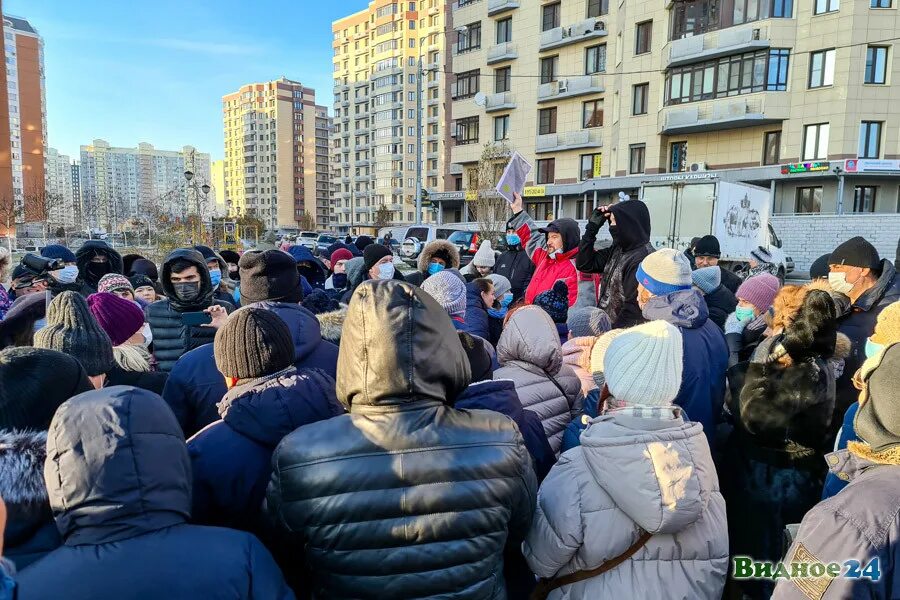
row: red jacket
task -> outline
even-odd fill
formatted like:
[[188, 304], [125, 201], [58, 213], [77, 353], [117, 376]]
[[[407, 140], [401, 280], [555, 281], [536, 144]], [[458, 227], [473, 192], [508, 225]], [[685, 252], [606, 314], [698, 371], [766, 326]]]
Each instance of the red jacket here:
[[[535, 271], [525, 293], [525, 302], [531, 305], [537, 295], [552, 288], [555, 282], [561, 279], [565, 280], [568, 288], [569, 307], [573, 306], [576, 302], [578, 289], [577, 273], [574, 263], [578, 250], [577, 246], [567, 252], [551, 257], [543, 247], [534, 248], [530, 257], [535, 265]], [[527, 243], [531, 236], [531, 229], [526, 221], [517, 230], [523, 246], [527, 247]]]

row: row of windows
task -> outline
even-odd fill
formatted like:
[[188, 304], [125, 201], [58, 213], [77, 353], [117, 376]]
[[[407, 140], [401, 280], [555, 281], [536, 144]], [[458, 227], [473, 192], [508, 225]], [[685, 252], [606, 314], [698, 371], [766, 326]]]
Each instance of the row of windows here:
[[720, 58], [712, 61], [672, 69], [666, 74], [665, 91], [665, 104], [670, 105], [764, 91], [785, 91], [787, 87], [787, 76], [789, 61], [789, 49], [771, 49]]
[[[795, 194], [795, 201], [794, 212], [799, 213], [822, 213], [823, 190], [822, 186], [797, 187]], [[854, 186], [854, 192], [853, 213], [875, 212], [878, 186]]]

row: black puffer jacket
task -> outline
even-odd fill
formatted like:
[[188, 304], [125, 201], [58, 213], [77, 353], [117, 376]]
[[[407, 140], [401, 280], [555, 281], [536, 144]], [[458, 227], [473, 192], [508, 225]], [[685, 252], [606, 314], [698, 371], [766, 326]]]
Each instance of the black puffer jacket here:
[[[121, 255], [104, 241], [100, 240], [88, 240], [76, 251], [76, 262], [79, 272], [80, 289], [74, 290], [84, 294], [89, 288], [91, 293], [95, 292], [100, 278], [105, 274], [112, 273], [123, 274], [123, 261]], [[108, 260], [107, 266], [101, 268], [103, 272], [97, 271], [90, 267], [92, 258], [98, 255], [104, 255]]]
[[471, 380], [469, 363], [447, 314], [430, 296], [406, 282], [363, 283], [350, 304], [339, 355], [337, 396], [350, 407], [350, 414], [301, 427], [283, 439], [273, 458], [274, 476], [268, 491], [269, 510], [295, 538], [298, 565], [305, 559], [312, 575], [311, 590], [314, 598], [385, 599], [389, 598], [506, 599], [501, 556], [508, 536], [527, 532], [535, 507], [536, 481], [524, 440], [509, 417], [485, 410], [454, 410], [450, 405]]
[[642, 260], [654, 250], [649, 242], [651, 229], [650, 216], [646, 204], [638, 200], [629, 200], [610, 206], [610, 212], [615, 216], [616, 226], [610, 228], [613, 245], [596, 251], [595, 244], [599, 226], [589, 221], [580, 243], [575, 267], [583, 273], [603, 273], [597, 306], [607, 312], [615, 329], [641, 324], [644, 320], [637, 302], [637, 284], [636, 272]]
[[720, 284], [716, 289], [704, 296], [709, 312], [709, 317], [719, 328], [724, 330], [725, 322], [730, 314], [734, 312], [738, 302], [735, 296], [724, 284]]
[[520, 244], [505, 251], [497, 258], [494, 272], [507, 278], [510, 282], [514, 301], [523, 297], [534, 273], [535, 265]]
[[228, 529], [187, 525], [191, 502], [191, 473], [187, 450], [177, 421], [160, 396], [134, 388], [119, 386], [81, 394], [59, 407], [49, 430], [45, 479], [56, 522], [64, 544], [18, 575], [19, 600], [62, 598], [69, 600], [141, 599], [162, 598], [169, 600], [262, 599], [280, 600], [294, 598], [270, 554], [253, 535]]
[[[185, 326], [182, 322], [182, 313], [203, 311], [215, 303], [224, 307], [231, 313], [234, 309], [233, 305], [213, 299], [214, 294], [205, 260], [199, 252], [189, 249], [180, 249], [171, 253], [163, 263], [162, 278], [162, 286], [167, 299], [158, 301], [148, 306], [145, 312], [153, 334], [153, 347], [159, 370], [167, 373], [172, 369], [176, 361], [188, 351], [213, 341], [216, 330], [210, 327], [198, 326]], [[188, 304], [178, 300], [171, 282], [171, 263], [178, 259], [185, 259], [197, 266], [201, 279], [201, 290], [197, 300]]]

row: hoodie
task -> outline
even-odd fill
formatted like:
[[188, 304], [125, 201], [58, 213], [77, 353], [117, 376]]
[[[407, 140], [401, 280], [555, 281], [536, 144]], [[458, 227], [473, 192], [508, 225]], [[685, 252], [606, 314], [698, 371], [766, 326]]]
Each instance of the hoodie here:
[[[304, 246], [300, 245], [294, 245], [289, 248], [288, 252], [295, 260], [298, 265], [298, 271], [314, 289], [324, 289], [326, 280], [328, 277], [328, 271], [320, 260], [314, 256], [310, 250]], [[308, 263], [308, 265], [301, 266], [301, 263]]]
[[[94, 293], [100, 278], [104, 275], [110, 273], [123, 274], [123, 261], [121, 255], [104, 241], [98, 240], [88, 240], [76, 251], [76, 261], [79, 271], [79, 279], [89, 286]], [[91, 259], [98, 255], [105, 256], [108, 260], [106, 266], [92, 267]]]
[[[564, 279], [568, 288], [569, 307], [573, 306], [577, 299], [577, 272], [575, 266], [575, 258], [578, 253], [579, 228], [577, 222], [572, 219], [564, 218], [553, 221], [545, 228], [538, 228], [530, 215], [522, 210], [507, 223], [507, 229], [515, 229], [521, 240], [529, 257], [535, 265], [535, 270], [525, 292], [526, 303], [531, 304], [538, 294], [552, 289], [556, 281]], [[549, 231], [559, 233], [563, 239], [563, 250], [551, 257], [546, 248], [546, 235]]]

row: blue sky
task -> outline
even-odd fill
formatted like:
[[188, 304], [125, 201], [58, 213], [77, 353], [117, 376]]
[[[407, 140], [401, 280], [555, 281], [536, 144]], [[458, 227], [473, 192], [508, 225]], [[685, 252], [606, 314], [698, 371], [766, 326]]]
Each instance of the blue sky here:
[[316, 89], [318, 104], [332, 105], [331, 21], [366, 7], [366, 0], [167, 0], [116, 2], [110, 0], [3, 0], [3, 12], [28, 19], [44, 38], [49, 145], [76, 158], [79, 146], [100, 137], [117, 146], [135, 146], [143, 140], [163, 149], [178, 149], [189, 143], [219, 159], [223, 155], [221, 97], [246, 83], [274, 79], [283, 75]]

